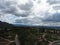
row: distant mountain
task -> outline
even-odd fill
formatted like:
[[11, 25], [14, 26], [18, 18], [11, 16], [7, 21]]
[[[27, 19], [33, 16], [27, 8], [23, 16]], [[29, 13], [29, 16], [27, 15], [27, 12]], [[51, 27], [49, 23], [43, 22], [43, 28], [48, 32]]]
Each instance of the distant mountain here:
[[59, 29], [60, 31], [60, 27], [58, 26], [40, 26], [36, 25], [38, 26], [34, 25], [28, 25], [24, 24], [26, 25], [22, 24], [10, 24], [5, 22], [1, 22], [0, 20], [0, 28], [10, 28], [17, 27], [15, 28], [22, 27], [33, 27], [44, 28], [56, 29]]
[[32, 25], [20, 24], [13, 24], [14, 26], [19, 27], [33, 27], [44, 28], [55, 29], [56, 29], [60, 30], [60, 26], [44, 26], [36, 25]]
[[15, 27], [13, 25], [5, 22], [1, 22], [0, 20], [0, 28], [8, 28]]

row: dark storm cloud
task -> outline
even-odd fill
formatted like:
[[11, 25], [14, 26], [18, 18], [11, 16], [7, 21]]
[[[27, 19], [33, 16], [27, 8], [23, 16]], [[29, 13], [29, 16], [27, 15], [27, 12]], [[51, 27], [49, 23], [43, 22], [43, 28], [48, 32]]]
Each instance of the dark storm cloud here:
[[31, 1], [30, 3], [22, 4], [24, 5], [19, 5], [20, 9], [28, 11], [29, 10], [32, 8], [33, 4]]
[[47, 2], [50, 4], [59, 4], [60, 2], [60, 0], [48, 0]]
[[48, 18], [42, 21], [53, 22], [60, 22], [60, 13], [56, 13], [54, 14], [53, 15], [53, 16]]
[[[30, 2], [31, 3], [21, 4], [21, 5], [18, 5], [17, 2], [14, 1], [5, 1], [4, 3], [2, 2], [0, 3], [0, 10], [1, 10], [1, 12], [4, 12], [4, 13], [9, 13], [13, 15], [20, 16], [24, 15], [25, 16], [25, 15], [28, 15], [32, 6], [32, 3]], [[22, 14], [21, 13], [22, 12]], [[20, 11], [20, 12], [19, 11]], [[24, 12], [23, 11], [24, 11]], [[18, 13], [19, 12], [19, 13]]]

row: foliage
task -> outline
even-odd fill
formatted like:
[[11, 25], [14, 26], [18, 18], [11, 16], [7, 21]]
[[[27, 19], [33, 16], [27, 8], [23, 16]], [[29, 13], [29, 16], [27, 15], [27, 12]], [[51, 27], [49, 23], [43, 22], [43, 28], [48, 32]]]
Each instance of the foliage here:
[[[7, 27], [5, 30], [1, 31], [0, 30], [1, 34], [0, 32], [0, 37], [3, 37], [7, 39], [11, 39], [14, 40], [15, 39], [15, 35], [18, 34], [19, 36], [19, 40], [21, 44], [22, 45], [35, 45], [37, 41], [38, 42], [41, 43], [38, 45], [48, 45], [48, 41], [52, 41], [59, 40], [59, 36], [60, 38], [59, 34], [58, 36], [49, 32], [48, 29], [45, 29], [33, 27], [15, 27], [17, 28], [12, 28], [9, 30], [7, 30]], [[46, 34], [44, 38], [43, 37], [44, 34]], [[44, 31], [47, 30], [46, 32]], [[41, 40], [43, 41], [38, 41]], [[3, 33], [3, 34], [2, 35], [2, 33]], [[45, 39], [47, 40], [44, 40]], [[12, 44], [11, 43], [11, 45], [12, 45]]]

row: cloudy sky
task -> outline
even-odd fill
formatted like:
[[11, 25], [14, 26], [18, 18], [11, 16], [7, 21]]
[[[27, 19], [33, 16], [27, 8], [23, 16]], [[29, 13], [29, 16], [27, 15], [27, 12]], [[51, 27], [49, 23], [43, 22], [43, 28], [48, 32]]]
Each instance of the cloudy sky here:
[[12, 24], [18, 24], [31, 25], [41, 25], [54, 26], [60, 26], [60, 0], [0, 0], [0, 21], [5, 22]]

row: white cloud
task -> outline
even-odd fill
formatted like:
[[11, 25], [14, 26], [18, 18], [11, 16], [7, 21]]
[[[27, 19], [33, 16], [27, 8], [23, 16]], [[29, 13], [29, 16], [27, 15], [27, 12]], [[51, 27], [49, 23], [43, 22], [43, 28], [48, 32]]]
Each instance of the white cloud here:
[[[52, 5], [49, 2], [47, 2], [48, 0], [36, 0], [34, 1], [34, 0], [2, 0], [0, 1], [0, 20], [4, 22], [8, 22], [8, 23], [20, 23], [20, 24], [23, 23], [23, 24], [40, 24], [40, 22], [46, 22], [47, 21], [47, 22], [50, 21], [50, 22], [55, 22], [56, 21], [58, 22], [60, 18], [59, 15], [60, 15], [60, 9], [59, 6], [60, 6], [60, 3], [59, 4], [52, 4]], [[52, 1], [49, 1], [52, 2]], [[57, 6], [58, 6], [58, 7]], [[58, 8], [59, 8], [59, 9]], [[57, 17], [56, 17], [57, 16]], [[58, 20], [58, 21], [57, 21]]]
[[3, 16], [0, 16], [0, 20], [3, 22], [14, 23], [17, 17], [13, 15], [9, 14], [3, 14]]

